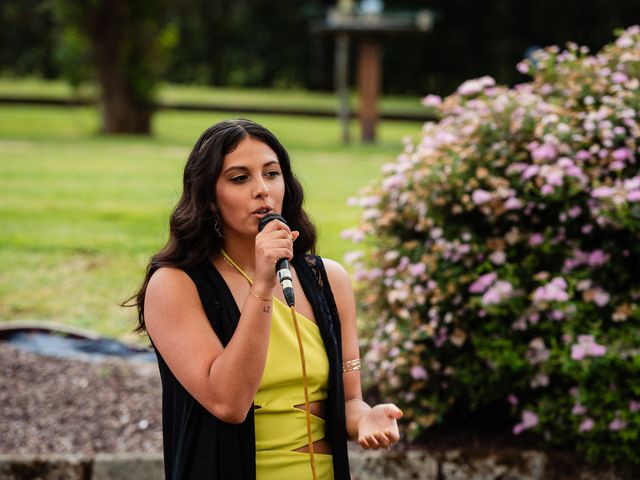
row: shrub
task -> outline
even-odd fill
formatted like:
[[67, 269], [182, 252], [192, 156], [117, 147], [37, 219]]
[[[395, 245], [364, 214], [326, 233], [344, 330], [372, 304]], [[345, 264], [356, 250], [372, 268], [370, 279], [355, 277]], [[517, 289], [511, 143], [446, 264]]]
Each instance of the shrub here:
[[365, 339], [365, 363], [381, 397], [398, 402], [410, 420], [406, 433], [414, 440], [453, 409], [469, 412], [500, 403], [512, 414], [514, 435], [530, 429], [554, 445], [576, 447], [593, 459], [640, 464], [636, 450], [640, 439], [640, 274], [640, 177], [637, 160], [640, 152], [640, 27], [618, 32], [616, 41], [595, 55], [574, 44], [540, 50], [517, 67], [533, 79], [512, 89], [496, 85], [489, 76], [464, 82], [449, 98], [425, 97], [424, 104], [439, 111], [441, 121], [424, 125], [422, 137], [415, 143], [408, 140], [396, 161], [383, 167], [381, 179], [350, 202], [364, 208], [360, 225], [343, 235], [363, 244], [363, 250], [350, 253], [361, 306], [373, 322]]

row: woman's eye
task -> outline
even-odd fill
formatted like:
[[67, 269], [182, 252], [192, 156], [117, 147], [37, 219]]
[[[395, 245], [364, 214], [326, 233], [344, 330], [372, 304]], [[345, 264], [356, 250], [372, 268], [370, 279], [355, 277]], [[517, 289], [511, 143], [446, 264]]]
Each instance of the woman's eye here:
[[231, 178], [231, 182], [236, 183], [240, 183], [244, 182], [247, 178], [247, 176], [245, 175], [241, 175]]
[[269, 177], [276, 177], [280, 175], [280, 172], [273, 170], [275, 171], [270, 171], [265, 174]]

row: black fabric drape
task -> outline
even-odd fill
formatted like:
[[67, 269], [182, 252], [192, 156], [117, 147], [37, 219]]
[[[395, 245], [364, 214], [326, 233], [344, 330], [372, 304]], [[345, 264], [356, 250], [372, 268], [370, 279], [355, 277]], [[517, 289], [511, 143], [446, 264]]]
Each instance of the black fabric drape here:
[[[160, 353], [156, 350], [163, 389], [163, 438], [165, 475], [168, 480], [255, 480], [255, 437], [253, 408], [249, 411], [245, 420], [239, 424], [230, 424], [219, 420], [198, 403], [179, 383], [164, 361]], [[326, 437], [332, 446], [334, 474], [336, 480], [350, 480], [346, 441], [347, 441], [342, 366], [340, 324], [333, 296], [321, 258], [313, 255], [296, 256], [292, 262], [305, 294], [311, 305], [325, 345], [330, 366], [328, 398], [326, 408]], [[223, 278], [211, 263], [207, 262], [199, 266], [184, 269], [196, 286], [205, 312], [214, 330], [224, 346], [230, 341], [240, 316], [240, 312], [228, 287]]]

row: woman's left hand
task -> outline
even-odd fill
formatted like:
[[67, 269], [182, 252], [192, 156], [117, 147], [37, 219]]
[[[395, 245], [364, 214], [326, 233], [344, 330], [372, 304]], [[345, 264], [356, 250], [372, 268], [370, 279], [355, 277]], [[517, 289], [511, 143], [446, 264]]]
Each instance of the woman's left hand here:
[[403, 414], [401, 410], [393, 404], [389, 403], [374, 406], [373, 408], [365, 413], [359, 421], [358, 426], [358, 441], [363, 448], [368, 449], [390, 448], [391, 445], [399, 440], [399, 433], [397, 421]]

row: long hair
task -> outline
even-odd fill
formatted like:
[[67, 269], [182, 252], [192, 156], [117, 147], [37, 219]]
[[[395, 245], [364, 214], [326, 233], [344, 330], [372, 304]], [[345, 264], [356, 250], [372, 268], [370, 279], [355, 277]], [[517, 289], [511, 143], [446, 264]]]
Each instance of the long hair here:
[[233, 151], [243, 139], [249, 137], [265, 143], [276, 153], [283, 176], [285, 187], [282, 215], [291, 229], [301, 232], [294, 245], [294, 255], [310, 252], [315, 253], [316, 234], [315, 227], [302, 207], [304, 196], [302, 187], [292, 171], [288, 153], [272, 133], [261, 125], [246, 119], [220, 121], [206, 130], [195, 144], [185, 166], [183, 180], [183, 192], [171, 215], [169, 225], [169, 238], [165, 246], [151, 258], [146, 270], [144, 280], [138, 291], [124, 302], [123, 306], [136, 307], [138, 311], [138, 324], [135, 331], [140, 332], [146, 331], [144, 319], [144, 305], [146, 290], [152, 274], [159, 268], [165, 266], [180, 268], [198, 265], [210, 260], [222, 247], [222, 239], [216, 232], [217, 208], [215, 193], [215, 185], [220, 174], [225, 156]]

